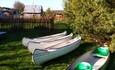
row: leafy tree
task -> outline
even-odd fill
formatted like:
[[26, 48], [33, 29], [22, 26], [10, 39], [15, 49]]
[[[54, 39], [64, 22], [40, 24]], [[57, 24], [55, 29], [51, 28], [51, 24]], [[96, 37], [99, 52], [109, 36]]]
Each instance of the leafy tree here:
[[110, 37], [112, 38], [111, 43], [109, 48], [113, 54], [114, 51], [115, 53], [115, 34], [114, 34]]
[[75, 17], [75, 15], [72, 10], [73, 10], [73, 6], [72, 8], [73, 4], [72, 6], [73, 3], [71, 2], [76, 0], [64, 0], [65, 6], [64, 10], [63, 13], [64, 11], [64, 16], [66, 20], [68, 23], [69, 24], [72, 26], [74, 25], [71, 23], [74, 23]]
[[46, 15], [50, 14], [51, 11], [50, 8], [48, 8], [45, 13]]
[[65, 4], [64, 10], [64, 14], [69, 25], [72, 26], [72, 27], [74, 31], [74, 33], [78, 33], [82, 35], [92, 37], [96, 39], [101, 38], [99, 37], [110, 38], [111, 34], [112, 36], [114, 32], [115, 34], [115, 18], [114, 20], [115, 16], [114, 17], [115, 13], [115, 9], [111, 7], [111, 4], [109, 0], [64, 0]]
[[49, 8], [45, 11], [45, 15], [51, 18], [54, 18], [55, 16], [55, 12], [50, 10], [50, 8]]
[[15, 1], [14, 8], [18, 10], [19, 14], [20, 14], [24, 11], [25, 5], [22, 3], [18, 1], [16, 3]]

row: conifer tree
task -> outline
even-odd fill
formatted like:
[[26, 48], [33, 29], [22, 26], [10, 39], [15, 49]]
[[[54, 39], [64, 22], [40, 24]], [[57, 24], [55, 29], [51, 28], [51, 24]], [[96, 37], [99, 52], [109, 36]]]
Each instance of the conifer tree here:
[[109, 37], [115, 33], [115, 8], [112, 8], [112, 4], [110, 3], [113, 3], [109, 1], [111, 0], [64, 0], [65, 4], [64, 11], [64, 15], [66, 19], [68, 24], [73, 27], [74, 32], [82, 35], [87, 36], [94, 37], [96, 39], [100, 37], [104, 37], [105, 38]]

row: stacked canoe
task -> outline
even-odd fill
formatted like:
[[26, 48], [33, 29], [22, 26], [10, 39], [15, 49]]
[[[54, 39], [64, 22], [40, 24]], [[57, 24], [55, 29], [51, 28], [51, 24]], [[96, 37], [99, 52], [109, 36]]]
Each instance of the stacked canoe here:
[[73, 33], [68, 34], [70, 35], [66, 35], [67, 32], [65, 30], [64, 32], [52, 35], [41, 37], [31, 39], [29, 38], [24, 37], [22, 40], [22, 44], [26, 47], [28, 48], [28, 49], [32, 54], [32, 60], [35, 64], [40, 65], [47, 61], [48, 61], [55, 58], [59, 57], [68, 53], [76, 49], [80, 44], [81, 38], [82, 37], [78, 36], [74, 38], [72, 38], [73, 34]]

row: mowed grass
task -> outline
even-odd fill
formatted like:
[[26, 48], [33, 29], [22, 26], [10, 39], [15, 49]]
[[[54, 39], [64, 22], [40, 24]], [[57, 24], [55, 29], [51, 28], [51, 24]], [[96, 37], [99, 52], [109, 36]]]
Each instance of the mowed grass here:
[[[35, 65], [32, 61], [32, 54], [28, 51], [28, 49], [22, 45], [22, 39], [23, 37], [35, 38], [35, 37], [45, 36], [45, 35], [50, 35], [51, 34], [59, 33], [64, 31], [67, 30], [68, 32], [69, 33], [73, 31], [66, 24], [55, 24], [55, 30], [48, 30], [48, 29], [37, 29], [36, 27], [35, 29], [28, 29], [28, 30], [23, 30], [23, 31], [7, 31], [8, 33], [6, 34], [6, 38], [5, 39], [0, 41], [0, 70], [65, 70], [67, 67], [73, 60], [76, 59], [76, 57], [80, 56], [82, 54], [98, 46], [98, 44], [95, 43], [86, 43], [86, 42], [82, 42], [81, 45], [79, 46], [79, 48], [75, 49], [75, 50], [65, 55], [55, 59], [51, 60], [39, 66]], [[109, 65], [109, 67], [108, 67], [109, 69], [108, 70], [112, 70], [113, 69], [112, 66], [114, 66], [115, 63], [114, 62], [115, 61], [114, 58], [111, 58], [112, 60], [111, 60], [111, 65]], [[114, 60], [112, 63], [112, 60]]]

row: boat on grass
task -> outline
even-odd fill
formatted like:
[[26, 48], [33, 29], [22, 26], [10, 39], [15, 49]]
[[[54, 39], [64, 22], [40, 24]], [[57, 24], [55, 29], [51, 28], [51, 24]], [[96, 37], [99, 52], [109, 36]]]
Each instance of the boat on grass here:
[[36, 65], [40, 65], [43, 64], [43, 63], [53, 59], [59, 57], [68, 53], [74, 50], [79, 47], [81, 41], [81, 37], [79, 36], [75, 37], [77, 38], [71, 39], [62, 43], [51, 46], [44, 49], [35, 49], [32, 56], [32, 60]]
[[76, 59], [74, 59], [76, 60], [72, 62], [67, 68], [67, 70], [106, 70], [107, 65], [109, 61], [109, 57], [110, 55], [107, 47], [100, 47], [94, 50], [92, 50], [82, 55]]
[[34, 50], [37, 49], [44, 49], [51, 46], [61, 43], [67, 41], [71, 39], [73, 35], [73, 33], [68, 34], [70, 35], [60, 37], [56, 39], [53, 39], [49, 41], [39, 42], [35, 42], [31, 41], [29, 42], [27, 48], [28, 46], [28, 49], [32, 54]]
[[68, 33], [65, 31], [64, 32], [56, 34], [46, 36], [35, 38], [31, 39], [31, 38], [24, 37], [22, 40], [22, 44], [26, 47], [28, 46], [29, 41], [39, 42], [46, 41], [59, 38], [60, 37], [64, 36]]

